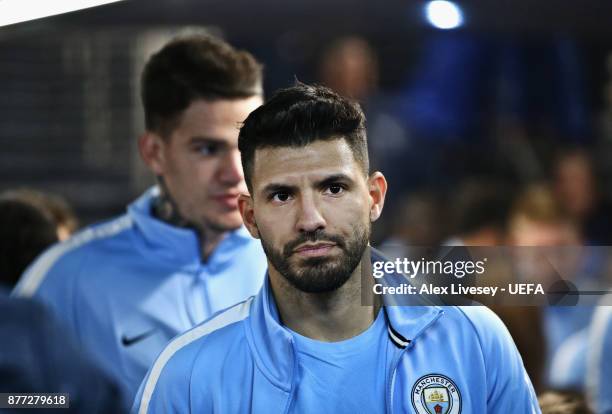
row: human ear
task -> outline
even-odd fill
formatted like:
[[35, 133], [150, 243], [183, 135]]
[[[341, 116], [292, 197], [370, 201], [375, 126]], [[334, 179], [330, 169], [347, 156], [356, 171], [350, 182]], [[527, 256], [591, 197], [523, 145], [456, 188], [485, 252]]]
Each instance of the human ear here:
[[163, 149], [166, 144], [158, 134], [148, 131], [140, 136], [138, 140], [138, 148], [141, 157], [150, 170], [157, 176], [162, 176], [165, 171], [165, 158]]
[[381, 215], [387, 190], [387, 182], [383, 174], [379, 171], [372, 173], [368, 179], [368, 185], [370, 200], [370, 221], [373, 222], [377, 220]]
[[258, 239], [259, 237], [259, 233], [257, 225], [255, 219], [254, 215], [253, 200], [251, 195], [245, 194], [240, 194], [238, 198], [238, 207], [244, 223], [251, 236]]

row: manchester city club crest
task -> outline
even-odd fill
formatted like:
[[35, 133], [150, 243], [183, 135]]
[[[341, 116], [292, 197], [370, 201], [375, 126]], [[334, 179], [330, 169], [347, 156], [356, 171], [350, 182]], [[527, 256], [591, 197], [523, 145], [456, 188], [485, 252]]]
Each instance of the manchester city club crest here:
[[417, 414], [457, 414], [461, 413], [461, 397], [459, 389], [453, 381], [444, 375], [434, 374], [430, 374], [419, 378], [415, 383], [412, 390], [412, 404]]

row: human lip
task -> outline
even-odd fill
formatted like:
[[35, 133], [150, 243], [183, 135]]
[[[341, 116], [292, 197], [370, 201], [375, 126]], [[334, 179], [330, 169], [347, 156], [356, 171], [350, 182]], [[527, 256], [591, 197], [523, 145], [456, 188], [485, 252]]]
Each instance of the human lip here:
[[237, 208], [238, 202], [238, 193], [221, 193], [223, 194], [218, 194], [213, 196], [212, 199], [223, 206], [229, 208]]
[[327, 254], [337, 245], [334, 243], [316, 243], [314, 244], [304, 244], [293, 250], [295, 251], [293, 252], [301, 256], [314, 257], [318, 256], [322, 256]]

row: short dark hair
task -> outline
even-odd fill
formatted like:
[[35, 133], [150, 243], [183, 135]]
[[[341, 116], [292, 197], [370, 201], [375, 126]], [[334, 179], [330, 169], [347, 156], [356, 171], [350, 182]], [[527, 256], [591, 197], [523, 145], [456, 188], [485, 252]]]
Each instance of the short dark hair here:
[[57, 227], [64, 226], [68, 230], [70, 234], [74, 233], [78, 228], [79, 224], [78, 219], [72, 208], [65, 199], [57, 194], [48, 193], [30, 188], [24, 187], [0, 193], [0, 200], [10, 199], [24, 202], [31, 205], [42, 212], [55, 223]]
[[508, 189], [510, 184], [502, 181], [485, 178], [469, 178], [459, 185], [450, 201], [454, 207], [451, 216], [453, 232], [459, 236], [466, 236], [487, 228], [491, 228], [502, 233], [506, 231], [512, 200], [502, 188]]
[[256, 149], [270, 147], [303, 147], [315, 141], [327, 141], [337, 139], [344, 139], [351, 149], [355, 159], [361, 166], [364, 174], [368, 175], [369, 165], [364, 113], [359, 104], [337, 94], [328, 88], [316, 85], [309, 85], [298, 82], [295, 86], [277, 91], [270, 100], [250, 114], [244, 122], [240, 130], [238, 143], [247, 187], [252, 191], [251, 180]]
[[3, 230], [0, 240], [0, 283], [11, 287], [15, 285], [20, 276], [31, 262], [50, 245], [58, 241], [55, 223], [45, 212], [24, 201], [7, 199], [0, 199], [0, 226]]
[[166, 45], [149, 59], [144, 69], [141, 80], [141, 96], [144, 108], [146, 128], [167, 137], [176, 126], [180, 118], [180, 114], [196, 99], [204, 99], [209, 100], [246, 98], [262, 94], [262, 65], [248, 52], [235, 49], [224, 41], [210, 36], [197, 35], [188, 37], [177, 38]]

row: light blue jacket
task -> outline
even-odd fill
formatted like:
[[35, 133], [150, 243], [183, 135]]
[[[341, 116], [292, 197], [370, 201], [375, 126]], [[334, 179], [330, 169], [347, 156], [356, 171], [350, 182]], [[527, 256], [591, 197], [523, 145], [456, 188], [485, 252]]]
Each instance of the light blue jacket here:
[[595, 412], [603, 414], [612, 414], [612, 393], [610, 390], [610, 384], [612, 384], [612, 358], [609, 357], [612, 350], [612, 308], [607, 300], [602, 300], [600, 305], [596, 307], [592, 322], [588, 332], [586, 359], [586, 380], [588, 400]]
[[259, 242], [251, 238], [245, 228], [229, 233], [205, 263], [201, 261], [199, 238], [193, 230], [173, 227], [151, 216], [151, 202], [158, 190], [151, 189], [129, 207], [127, 214], [108, 222], [88, 228], [64, 243], [55, 245], [38, 258], [25, 274], [13, 293], [17, 296], [32, 296], [45, 302], [76, 336], [82, 346], [121, 386], [127, 411], [130, 406], [139, 385], [158, 354], [173, 337], [197, 325], [219, 311], [242, 301], [258, 292], [264, 279], [267, 263]]
[[[290, 413], [294, 396], [300, 385], [296, 380], [298, 365], [292, 335], [281, 325], [270, 288], [268, 282], [257, 296], [216, 315], [206, 322], [174, 339], [159, 356], [140, 388], [131, 414], [210, 413]], [[423, 408], [425, 391], [431, 396], [435, 390], [447, 399], [442, 413], [505, 414], [539, 413], [536, 396], [513, 341], [501, 321], [486, 307], [388, 306], [384, 307], [387, 320], [389, 338], [396, 345], [386, 388], [385, 408], [387, 413], [435, 413], [434, 407]]]

